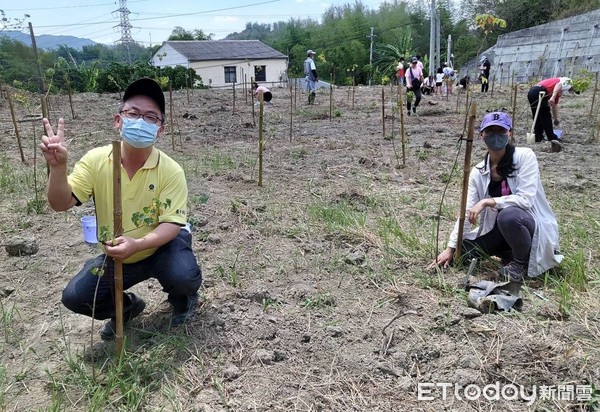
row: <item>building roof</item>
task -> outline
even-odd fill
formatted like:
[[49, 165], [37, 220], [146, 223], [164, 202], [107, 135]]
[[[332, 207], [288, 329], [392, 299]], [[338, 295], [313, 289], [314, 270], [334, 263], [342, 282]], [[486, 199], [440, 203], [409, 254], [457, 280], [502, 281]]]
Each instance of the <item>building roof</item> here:
[[208, 40], [206, 41], [166, 41], [163, 45], [168, 45], [184, 56], [190, 61], [228, 60], [239, 59], [285, 59], [288, 57], [258, 40], [220, 40], [212, 41]]

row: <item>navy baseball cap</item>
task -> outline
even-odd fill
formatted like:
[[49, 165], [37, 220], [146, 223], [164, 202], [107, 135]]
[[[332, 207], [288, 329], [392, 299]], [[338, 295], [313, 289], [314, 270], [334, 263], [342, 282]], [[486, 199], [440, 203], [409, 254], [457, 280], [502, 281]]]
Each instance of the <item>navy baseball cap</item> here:
[[156, 102], [160, 109], [161, 113], [165, 114], [165, 100], [164, 93], [160, 85], [154, 80], [150, 78], [140, 78], [132, 83], [127, 87], [123, 96], [123, 102], [134, 96], [139, 95], [147, 96]]
[[486, 128], [492, 126], [499, 126], [503, 128], [508, 130], [512, 130], [512, 121], [509, 115], [503, 112], [493, 112], [486, 115], [483, 120], [481, 124], [480, 131], [482, 131]]

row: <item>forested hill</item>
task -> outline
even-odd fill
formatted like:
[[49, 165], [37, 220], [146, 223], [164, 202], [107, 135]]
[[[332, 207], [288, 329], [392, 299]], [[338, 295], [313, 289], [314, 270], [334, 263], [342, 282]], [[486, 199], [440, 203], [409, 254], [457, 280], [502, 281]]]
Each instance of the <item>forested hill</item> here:
[[[98, 44], [90, 39], [81, 38], [72, 36], [42, 35], [36, 36], [36, 45], [39, 49], [52, 50], [58, 49], [59, 47], [64, 46], [77, 50], [82, 50], [84, 46], [88, 46]], [[10, 39], [18, 41], [28, 46], [31, 46], [31, 37], [29, 34], [19, 31], [4, 31], [0, 32], [0, 36], [5, 36]]]

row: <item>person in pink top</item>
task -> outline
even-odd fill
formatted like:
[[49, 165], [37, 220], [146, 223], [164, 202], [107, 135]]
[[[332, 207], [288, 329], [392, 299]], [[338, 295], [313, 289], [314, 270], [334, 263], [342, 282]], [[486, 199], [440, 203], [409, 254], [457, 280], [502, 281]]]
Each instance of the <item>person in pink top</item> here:
[[260, 94], [262, 94], [264, 102], [270, 102], [272, 99], [272, 94], [269, 89], [264, 86], [260, 85], [258, 85], [255, 81], [253, 84], [253, 93], [258, 101]]
[[566, 92], [572, 90], [572, 80], [567, 77], [556, 77], [543, 80], [531, 87], [528, 93], [528, 99], [534, 119], [537, 109], [540, 92], [544, 92], [545, 94], [542, 99], [537, 118], [534, 126], [535, 140], [537, 142], [543, 141], [545, 132], [547, 139], [552, 143], [552, 152], [558, 152], [563, 148], [559, 138], [554, 131], [553, 126], [559, 126], [558, 109], [558, 104], [561, 96]]
[[416, 115], [416, 110], [421, 100], [422, 96], [421, 89], [421, 85], [424, 79], [422, 70], [418, 64], [418, 58], [414, 55], [410, 60], [410, 64], [409, 68], [405, 71], [405, 75], [407, 90], [407, 92], [412, 91], [415, 97], [415, 102], [413, 106], [412, 103], [412, 99], [407, 98], [407, 115], [410, 116], [411, 114], [411, 105], [412, 105], [412, 113]]

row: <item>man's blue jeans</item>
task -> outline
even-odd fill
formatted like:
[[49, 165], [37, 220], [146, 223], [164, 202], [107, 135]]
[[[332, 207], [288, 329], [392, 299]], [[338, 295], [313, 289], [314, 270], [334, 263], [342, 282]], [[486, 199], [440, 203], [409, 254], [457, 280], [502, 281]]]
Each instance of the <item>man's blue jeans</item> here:
[[[202, 275], [191, 247], [191, 234], [186, 230], [182, 229], [176, 238], [161, 247], [151, 256], [141, 261], [129, 264], [123, 264], [123, 286], [124, 290], [150, 278], [156, 278], [168, 295], [168, 301], [173, 305], [174, 311], [183, 312], [188, 308], [192, 299], [197, 299], [197, 293], [202, 281]], [[66, 307], [76, 313], [91, 316], [95, 290], [98, 285], [94, 318], [101, 320], [115, 317], [114, 262], [112, 258], [102, 254], [87, 261], [82, 269], [76, 276], [72, 278], [63, 291], [62, 302]], [[128, 297], [124, 295], [124, 314], [128, 313], [131, 303]], [[101, 268], [104, 262], [104, 274], [100, 278], [93, 273], [94, 268]]]

